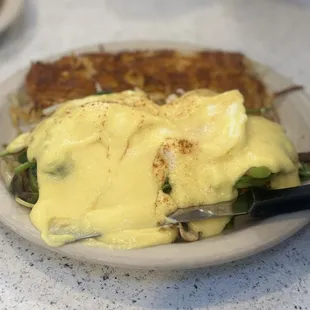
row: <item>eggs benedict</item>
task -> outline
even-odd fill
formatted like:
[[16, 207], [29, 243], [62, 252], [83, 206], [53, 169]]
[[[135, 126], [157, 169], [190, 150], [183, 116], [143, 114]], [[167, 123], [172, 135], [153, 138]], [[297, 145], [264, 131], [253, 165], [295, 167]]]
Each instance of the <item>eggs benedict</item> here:
[[[297, 153], [280, 125], [258, 116], [247, 116], [243, 103], [243, 98], [239, 91], [234, 90], [219, 94], [204, 90], [190, 92], [164, 106], [158, 106], [141, 91], [128, 91], [73, 100], [62, 104], [55, 113], [37, 125], [35, 129], [16, 138], [5, 150], [9, 154], [26, 150], [28, 169], [37, 168], [34, 174], [37, 181], [38, 199], [34, 202], [28, 202], [32, 208], [30, 215], [31, 221], [40, 232], [43, 239], [49, 246], [60, 246], [75, 239], [73, 235], [99, 233], [100, 237], [86, 241], [91, 244], [116, 248], [131, 249], [171, 243], [178, 239], [179, 231], [175, 225], [167, 225], [166, 216], [177, 209], [232, 200], [238, 195], [238, 189], [252, 186], [258, 182], [260, 186], [269, 186], [275, 189], [300, 185]], [[231, 219], [227, 217], [197, 222], [189, 224], [190, 229], [203, 237], [209, 237], [220, 233]]]

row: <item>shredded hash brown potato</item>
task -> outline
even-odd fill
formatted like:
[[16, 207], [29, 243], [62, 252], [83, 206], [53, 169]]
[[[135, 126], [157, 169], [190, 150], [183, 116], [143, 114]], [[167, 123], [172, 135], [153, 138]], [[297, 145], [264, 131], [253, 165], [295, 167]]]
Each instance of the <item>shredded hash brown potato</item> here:
[[194, 89], [206, 88], [219, 93], [234, 89], [238, 89], [244, 95], [246, 108], [257, 110], [260, 114], [262, 107], [266, 117], [276, 120], [276, 115], [271, 107], [273, 98], [262, 81], [255, 73], [249, 60], [241, 53], [217, 51], [204, 51], [188, 54], [183, 54], [173, 50], [159, 50], [155, 51], [125, 51], [117, 53], [101, 52], [86, 53], [77, 55], [65, 56], [53, 62], [37, 62], [33, 63], [26, 77], [24, 89], [14, 96], [11, 113], [14, 124], [18, 126], [20, 120], [29, 123], [35, 122], [43, 116], [42, 110], [71, 99], [80, 98], [94, 94], [100, 90], [115, 92], [131, 89], [140, 89], [147, 93], [152, 100], [159, 104], [164, 104], [186, 91]]

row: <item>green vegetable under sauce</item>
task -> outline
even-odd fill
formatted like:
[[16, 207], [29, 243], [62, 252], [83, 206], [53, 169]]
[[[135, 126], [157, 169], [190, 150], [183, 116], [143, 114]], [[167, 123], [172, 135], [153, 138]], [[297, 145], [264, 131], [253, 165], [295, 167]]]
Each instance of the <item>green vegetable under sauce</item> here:
[[[9, 190], [15, 198], [18, 203], [24, 206], [29, 207], [37, 202], [39, 195], [39, 191], [37, 182], [36, 167], [36, 163], [31, 163], [27, 162], [19, 166], [19, 173], [15, 174], [9, 188]], [[28, 167], [30, 163], [32, 165], [29, 167]]]
[[170, 194], [172, 190], [172, 188], [169, 182], [169, 178], [166, 178], [164, 184], [162, 186], [162, 191], [167, 194]]
[[263, 166], [259, 167], [253, 167], [247, 170], [246, 175], [252, 178], [259, 179], [261, 179], [268, 178], [271, 174], [272, 173], [269, 168], [265, 167], [266, 166]]
[[27, 151], [25, 150], [23, 151], [19, 154], [17, 160], [18, 158], [18, 162], [22, 164], [28, 162], [27, 153]]
[[235, 184], [235, 188], [239, 189], [243, 189], [253, 187], [263, 187], [267, 185], [270, 181], [270, 180], [272, 173], [269, 168], [268, 168], [264, 166], [259, 166], [261, 167], [251, 167], [246, 173], [246, 174], [241, 177]]
[[37, 165], [35, 164], [31, 166], [28, 171], [29, 180], [30, 186], [33, 192], [38, 192], [39, 190], [37, 179]]
[[299, 176], [301, 180], [302, 181], [306, 181], [310, 180], [310, 165], [306, 163], [301, 163], [300, 165], [299, 172]]
[[35, 164], [32, 162], [26, 162], [22, 164], [15, 168], [14, 171], [17, 174], [19, 174], [24, 171], [28, 169], [33, 165]]
[[235, 188], [239, 189], [243, 189], [253, 187], [263, 187], [267, 185], [270, 181], [270, 176], [266, 178], [253, 178], [247, 175], [243, 175], [235, 184]]
[[0, 151], [0, 158], [2, 158], [10, 155], [12, 154], [6, 151], [2, 151], [1, 153]]
[[53, 167], [53, 170], [46, 170], [45, 172], [54, 178], [62, 179], [66, 177], [71, 173], [73, 165], [73, 162], [63, 162], [65, 163], [61, 163], [57, 166]]
[[17, 174], [15, 174], [12, 180], [8, 189], [15, 197], [16, 195], [17, 197], [18, 193], [23, 192], [23, 179], [21, 175]]
[[27, 151], [25, 150], [20, 151], [15, 153], [11, 153], [5, 150], [1, 152], [0, 153], [0, 158], [3, 158], [9, 156], [17, 156], [17, 161], [20, 163], [24, 163], [28, 161], [27, 156]]

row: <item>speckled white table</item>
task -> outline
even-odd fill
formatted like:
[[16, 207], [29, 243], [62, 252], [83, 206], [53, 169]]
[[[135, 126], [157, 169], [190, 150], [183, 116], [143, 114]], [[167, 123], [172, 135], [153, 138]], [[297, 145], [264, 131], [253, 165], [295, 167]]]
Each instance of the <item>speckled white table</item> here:
[[[192, 271], [139, 271], [116, 269], [77, 262], [30, 244], [0, 224], [0, 309], [62, 309], [226, 309], [265, 309], [281, 310], [288, 309], [310, 309], [310, 227], [304, 229], [296, 235], [275, 248], [247, 259], [222, 266]], [[133, 39], [176, 40], [202, 44], [218, 48], [242, 50], [253, 58], [269, 65], [310, 89], [310, 0], [304, 0], [207, 0], [157, 0], [109, 0], [53, 0], [28, 0], [25, 15], [7, 34], [0, 36], [0, 80], [4, 79], [16, 70], [34, 60], [68, 49], [100, 42]]]

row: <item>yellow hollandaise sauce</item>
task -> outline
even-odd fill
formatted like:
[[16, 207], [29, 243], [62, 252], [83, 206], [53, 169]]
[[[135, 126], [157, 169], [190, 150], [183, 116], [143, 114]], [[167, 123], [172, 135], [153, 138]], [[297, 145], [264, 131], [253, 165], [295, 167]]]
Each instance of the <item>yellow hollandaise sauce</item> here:
[[[246, 115], [242, 96], [236, 89], [219, 95], [205, 90], [188, 92], [174, 102], [159, 107], [140, 91], [133, 91], [89, 97], [65, 103], [51, 116], [42, 122], [31, 132], [20, 137], [7, 148], [14, 148], [14, 143], [27, 148], [28, 161], [36, 161], [39, 189], [39, 199], [30, 212], [31, 221], [40, 232], [45, 242], [51, 246], [59, 246], [74, 239], [73, 234], [101, 233], [101, 237], [87, 242], [92, 244], [115, 248], [131, 249], [173, 243], [179, 234], [175, 226], [164, 226], [166, 215], [180, 208], [231, 200], [237, 196], [236, 183], [251, 167], [267, 167], [272, 173], [271, 188], [281, 188], [299, 185], [297, 153], [280, 125], [260, 117]], [[192, 223], [188, 225], [194, 230], [201, 232], [203, 237], [208, 237], [221, 233], [230, 218], [221, 218]], [[170, 193], [164, 193], [163, 186], [168, 179], [171, 187]]]

